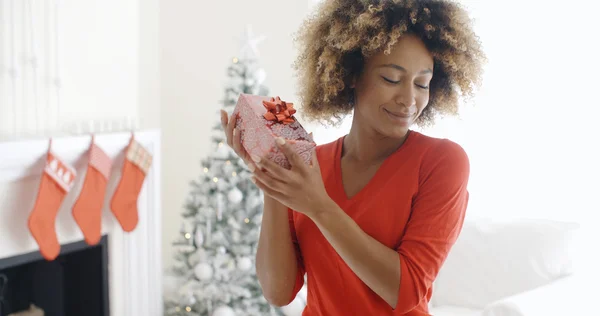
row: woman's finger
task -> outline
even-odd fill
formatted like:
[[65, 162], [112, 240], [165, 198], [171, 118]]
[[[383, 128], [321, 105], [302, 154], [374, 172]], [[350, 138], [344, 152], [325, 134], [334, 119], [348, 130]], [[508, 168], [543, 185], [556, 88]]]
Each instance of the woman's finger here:
[[272, 161], [265, 157], [259, 157], [255, 155], [251, 155], [251, 158], [254, 163], [263, 170], [269, 173], [270, 176], [284, 183], [291, 175], [289, 173], [290, 171], [284, 168]]
[[222, 110], [221, 111], [221, 121], [222, 127], [224, 131], [226, 136], [227, 144], [231, 146], [230, 142], [231, 136], [231, 135], [229, 132], [228, 126], [229, 124], [228, 115], [226, 111]]
[[250, 171], [253, 173], [253, 177], [257, 179], [267, 187], [271, 190], [275, 191], [279, 191], [283, 184], [281, 180], [271, 174], [266, 170], [261, 170], [260, 165], [258, 165], [258, 168], [251, 164], [249, 166]]
[[228, 145], [232, 148], [233, 148], [233, 131], [236, 125], [236, 123], [237, 115], [232, 114], [228, 122], [226, 130], [227, 140]]
[[241, 140], [241, 134], [242, 136], [241, 130], [238, 126], [234, 129], [233, 136], [233, 141], [234, 149], [238, 155], [238, 156], [242, 158], [246, 164], [250, 164], [251, 160], [250, 156], [244, 147]]
[[307, 167], [305, 162], [301, 159], [300, 155], [294, 151], [292, 147], [284, 138], [280, 137], [279, 136], [276, 140], [277, 145], [284, 154], [288, 160], [292, 168], [305, 168]]
[[239, 156], [244, 159], [245, 155], [244, 156], [245, 150], [241, 143], [241, 133], [239, 129], [240, 128], [234, 128], [233, 131], [233, 139], [232, 143], [233, 143], [232, 147], [238, 156]]
[[269, 187], [259, 179], [258, 178], [253, 176], [252, 178], [251, 176], [251, 181], [260, 189], [267, 195], [279, 201], [282, 196], [280, 192], [275, 191]]
[[223, 129], [225, 129], [227, 125], [228, 121], [227, 112], [223, 110], [220, 110], [221, 116], [221, 124]]

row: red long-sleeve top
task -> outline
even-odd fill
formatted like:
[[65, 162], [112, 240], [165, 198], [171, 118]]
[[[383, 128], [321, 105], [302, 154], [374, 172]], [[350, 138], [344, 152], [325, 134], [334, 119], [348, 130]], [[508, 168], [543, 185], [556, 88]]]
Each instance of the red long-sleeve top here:
[[341, 179], [341, 157], [343, 138], [317, 147], [317, 155], [326, 189], [330, 197], [369, 235], [398, 253], [401, 273], [397, 305], [394, 309], [359, 279], [333, 248], [309, 217], [289, 209], [289, 222], [298, 261], [298, 271], [292, 300], [304, 283], [304, 275], [307, 274], [307, 304], [302, 316], [395, 315], [419, 316], [428, 315], [428, 303], [432, 295], [432, 284], [456, 239], [462, 227], [469, 197], [467, 187], [470, 169], [468, 158], [462, 147], [449, 140], [430, 137], [411, 130], [404, 144], [385, 161], [367, 185], [350, 199], [346, 196]]

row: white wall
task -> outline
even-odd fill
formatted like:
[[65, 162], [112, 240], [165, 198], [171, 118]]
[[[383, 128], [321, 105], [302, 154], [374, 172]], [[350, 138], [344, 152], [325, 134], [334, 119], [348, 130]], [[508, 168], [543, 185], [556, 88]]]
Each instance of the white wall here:
[[[49, 136], [67, 130], [72, 132], [71, 123], [91, 120], [100, 121], [115, 121], [129, 118], [143, 128], [159, 127], [158, 24], [158, 0], [130, 1], [81, 1], [67, 0], [25, 1], [0, 0], [0, 139], [10, 139]], [[22, 63], [23, 58], [29, 59], [37, 56], [37, 73], [30, 63]], [[52, 83], [54, 78], [59, 78], [61, 87], [59, 97]], [[13, 81], [8, 72], [10, 68], [15, 69], [17, 75]]]
[[146, 129], [155, 128], [159, 128], [161, 125], [160, 115], [161, 111], [160, 106], [161, 79], [160, 74], [160, 16], [159, 12], [160, 8], [160, 0], [141, 0], [138, 2], [139, 22], [139, 27], [138, 32], [140, 40], [139, 43], [139, 66], [138, 73], [139, 83], [137, 92], [139, 97], [138, 108], [138, 112], [140, 128]]
[[[577, 221], [584, 224], [597, 218], [600, 202], [594, 196], [599, 187], [593, 179], [600, 175], [598, 144], [600, 129], [594, 122], [600, 113], [599, 103], [593, 95], [597, 74], [600, 69], [597, 59], [598, 43], [591, 35], [591, 13], [594, 2], [579, 0], [566, 7], [539, 1], [511, 1], [500, 3], [463, 0], [476, 19], [476, 31], [480, 36], [489, 59], [482, 88], [475, 100], [474, 107], [465, 110], [462, 122], [449, 120], [431, 132], [435, 134], [453, 138], [461, 142], [470, 154], [472, 165], [471, 187], [472, 198], [470, 214], [495, 218], [534, 217]], [[564, 16], [577, 16], [577, 30], [557, 24]], [[508, 16], [514, 23], [507, 23]], [[580, 10], [585, 7], [591, 10]]]

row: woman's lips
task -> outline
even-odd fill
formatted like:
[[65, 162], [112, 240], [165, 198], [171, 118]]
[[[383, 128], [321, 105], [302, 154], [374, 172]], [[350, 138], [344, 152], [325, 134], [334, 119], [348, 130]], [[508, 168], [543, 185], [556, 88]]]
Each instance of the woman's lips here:
[[411, 118], [413, 115], [409, 113], [397, 112], [392, 112], [386, 109], [383, 110], [387, 113], [388, 117], [394, 121], [400, 122], [404, 122]]

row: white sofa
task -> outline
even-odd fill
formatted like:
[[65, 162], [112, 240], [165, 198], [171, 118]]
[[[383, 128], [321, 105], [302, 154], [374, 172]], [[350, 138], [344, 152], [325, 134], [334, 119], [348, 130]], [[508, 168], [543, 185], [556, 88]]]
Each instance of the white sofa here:
[[[434, 284], [434, 292], [430, 305], [430, 313], [435, 316], [525, 316], [582, 315], [600, 315], [600, 310], [590, 311], [592, 299], [583, 297], [589, 296], [598, 283], [586, 286], [590, 281], [587, 274], [580, 276], [574, 272], [576, 266], [574, 262], [578, 228], [577, 224], [544, 220], [517, 220], [500, 222], [479, 219], [466, 221], [461, 234], [438, 276]], [[295, 301], [283, 309], [287, 316], [300, 316], [306, 299], [306, 293], [304, 288], [298, 295]]]

